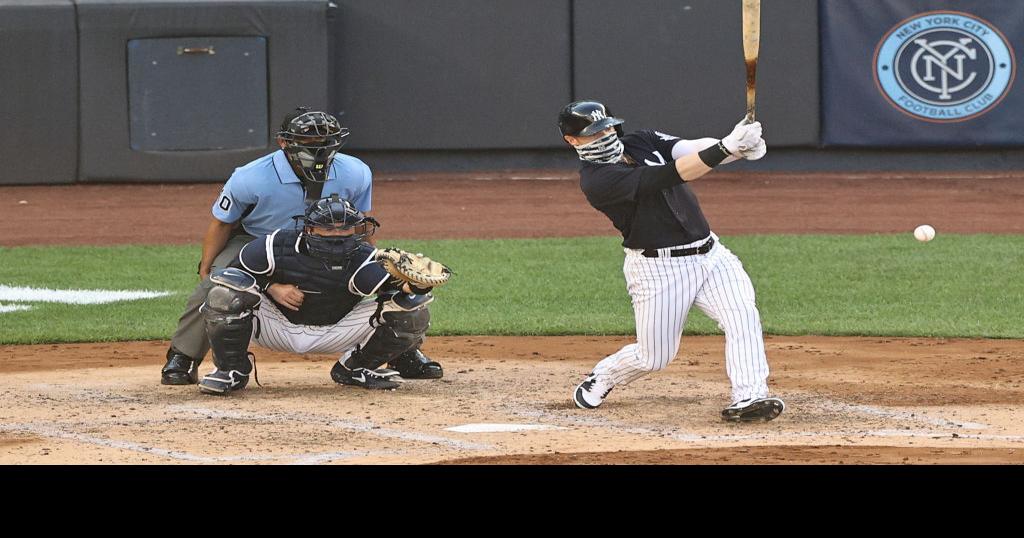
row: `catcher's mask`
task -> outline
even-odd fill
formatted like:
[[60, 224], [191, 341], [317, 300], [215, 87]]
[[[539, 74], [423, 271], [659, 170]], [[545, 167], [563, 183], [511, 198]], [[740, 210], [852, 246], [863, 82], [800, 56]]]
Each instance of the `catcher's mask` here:
[[286, 117], [277, 135], [285, 141], [284, 151], [289, 161], [301, 171], [304, 180], [320, 183], [327, 182], [330, 167], [336, 154], [344, 144], [349, 132], [347, 128], [342, 127], [335, 117], [324, 112], [312, 111], [304, 107], [300, 107]]
[[320, 199], [310, 205], [304, 215], [295, 219], [301, 228], [300, 234], [310, 255], [327, 261], [336, 265], [344, 264], [375, 232], [379, 224], [374, 218], [366, 216], [349, 201], [341, 198], [335, 193], [329, 197]]

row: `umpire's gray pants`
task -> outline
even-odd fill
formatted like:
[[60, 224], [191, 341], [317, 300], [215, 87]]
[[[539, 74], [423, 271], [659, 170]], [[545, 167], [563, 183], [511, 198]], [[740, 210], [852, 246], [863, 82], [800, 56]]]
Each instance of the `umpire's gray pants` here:
[[[194, 359], [203, 359], [209, 350], [209, 342], [203, 317], [199, 310], [212, 286], [211, 280], [207, 277], [198, 284], [189, 298], [184, 312], [179, 320], [177, 328], [171, 340], [171, 346], [178, 351]], [[213, 269], [224, 268], [236, 258], [242, 247], [255, 238], [247, 234], [241, 234], [230, 238], [224, 248], [216, 257], [212, 265]]]

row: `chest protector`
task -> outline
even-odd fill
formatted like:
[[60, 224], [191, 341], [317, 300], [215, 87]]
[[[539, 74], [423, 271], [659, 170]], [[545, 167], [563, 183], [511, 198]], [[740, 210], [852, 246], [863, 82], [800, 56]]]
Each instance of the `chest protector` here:
[[271, 282], [296, 285], [304, 294], [303, 304], [298, 312], [282, 306], [268, 296], [290, 322], [301, 325], [333, 325], [349, 313], [364, 297], [349, 291], [349, 283], [353, 275], [372, 254], [375, 248], [368, 244], [362, 245], [344, 265], [331, 265], [328, 261], [305, 254], [297, 232], [283, 230], [274, 235], [272, 247], [273, 267]]

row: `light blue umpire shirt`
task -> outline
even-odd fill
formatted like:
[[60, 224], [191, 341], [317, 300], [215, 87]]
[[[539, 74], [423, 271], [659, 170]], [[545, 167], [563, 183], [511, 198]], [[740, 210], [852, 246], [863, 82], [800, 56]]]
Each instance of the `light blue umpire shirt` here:
[[[214, 218], [226, 223], [233, 223], [240, 220], [245, 232], [256, 237], [267, 235], [280, 228], [290, 229], [294, 224], [293, 217], [305, 214], [306, 208], [302, 183], [292, 169], [283, 150], [279, 150], [236, 169], [226, 183], [220, 195], [211, 207]], [[358, 158], [338, 153], [333, 160], [321, 197], [328, 197], [336, 192], [340, 197], [350, 200], [360, 211], [367, 212], [371, 210], [372, 184], [372, 174], [368, 166]]]

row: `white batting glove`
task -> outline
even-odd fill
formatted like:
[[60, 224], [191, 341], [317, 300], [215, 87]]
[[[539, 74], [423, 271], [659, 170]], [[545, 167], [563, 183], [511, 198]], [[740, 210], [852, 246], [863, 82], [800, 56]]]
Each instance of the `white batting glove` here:
[[747, 160], [757, 160], [765, 156], [767, 149], [765, 141], [762, 138], [755, 147], [745, 151], [741, 153], [741, 158]]
[[762, 128], [760, 122], [756, 122], [748, 123], [745, 117], [741, 122], [737, 124], [732, 132], [720, 141], [725, 148], [731, 154], [736, 157], [749, 160], [756, 160], [763, 156], [766, 151], [762, 137]]

